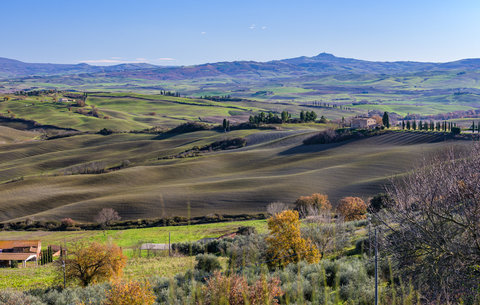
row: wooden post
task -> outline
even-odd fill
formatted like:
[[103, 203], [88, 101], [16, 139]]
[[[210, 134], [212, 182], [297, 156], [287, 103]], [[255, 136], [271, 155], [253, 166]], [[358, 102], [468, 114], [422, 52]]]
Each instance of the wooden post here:
[[171, 232], [169, 232], [169, 239], [168, 246], [169, 258], [171, 255]]

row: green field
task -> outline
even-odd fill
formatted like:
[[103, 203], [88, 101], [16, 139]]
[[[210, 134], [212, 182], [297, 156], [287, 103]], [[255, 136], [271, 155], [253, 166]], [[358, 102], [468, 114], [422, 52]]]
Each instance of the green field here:
[[[44, 248], [50, 245], [61, 245], [65, 244], [69, 247], [76, 242], [112, 242], [122, 247], [125, 253], [129, 258], [122, 278], [138, 280], [144, 278], [150, 278], [154, 276], [169, 277], [193, 268], [195, 264], [195, 257], [167, 257], [165, 253], [160, 253], [160, 256], [150, 257], [131, 257], [133, 249], [138, 247], [142, 243], [168, 243], [169, 232], [172, 243], [179, 242], [195, 241], [207, 237], [217, 237], [229, 233], [236, 232], [240, 226], [254, 226], [259, 233], [266, 233], [266, 220], [261, 220], [224, 223], [218, 223], [201, 225], [135, 229], [123, 230], [56, 232], [37, 231], [33, 232], [19, 231], [0, 231], [0, 240], [19, 239], [40, 239]], [[26, 268], [15, 269], [7, 268], [0, 268], [0, 289], [11, 288], [23, 290], [38, 288], [45, 288], [62, 283], [54, 265], [39, 266], [35, 267], [33, 263], [29, 263]]]
[[73, 243], [81, 241], [91, 242], [94, 241], [103, 243], [108, 242], [113, 242], [125, 249], [133, 249], [144, 243], [168, 243], [169, 233], [171, 237], [171, 243], [194, 241], [204, 238], [218, 237], [225, 234], [236, 232], [240, 226], [251, 226], [256, 228], [257, 232], [262, 233], [266, 232], [266, 220], [254, 220], [250, 221], [227, 222], [186, 226], [177, 226], [163, 227], [145, 228], [121, 230], [89, 231], [0, 231], [0, 240], [29, 239], [40, 240], [44, 246], [51, 245], [61, 245], [65, 243], [69, 246]]

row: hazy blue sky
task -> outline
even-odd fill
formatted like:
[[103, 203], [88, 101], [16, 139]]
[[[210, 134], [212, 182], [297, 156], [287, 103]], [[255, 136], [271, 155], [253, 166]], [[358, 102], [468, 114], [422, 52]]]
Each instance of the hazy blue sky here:
[[428, 61], [449, 61], [464, 58], [480, 57], [480, 0], [326, 0], [309, 1], [295, 0], [190, 0], [158, 1], [136, 0], [61, 0], [0, 0], [1, 30], [0, 56], [33, 62], [112, 64], [120, 62], [147, 62], [164, 65], [186, 65], [220, 61], [243, 60], [256, 60], [263, 61], [301, 56], [311, 56], [324, 51], [338, 56], [381, 61], [405, 60]]

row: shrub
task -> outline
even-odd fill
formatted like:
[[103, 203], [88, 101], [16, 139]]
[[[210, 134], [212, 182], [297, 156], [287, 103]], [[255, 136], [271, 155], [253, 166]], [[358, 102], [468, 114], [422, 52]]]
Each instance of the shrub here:
[[11, 289], [3, 289], [5, 290], [0, 290], [0, 304], [11, 305], [43, 305], [44, 303], [36, 297], [23, 293], [23, 292]]
[[280, 287], [280, 280], [276, 278], [272, 278], [269, 280], [262, 278], [249, 285], [246, 278], [235, 274], [230, 276], [223, 275], [219, 272], [216, 272], [207, 282], [205, 287], [201, 290], [202, 296], [206, 305], [228, 304], [242, 305], [247, 304], [253, 305], [270, 304], [278, 304], [278, 299], [283, 293]]
[[453, 127], [451, 128], [451, 132], [453, 135], [457, 135], [461, 133], [461, 129], [458, 127]]
[[300, 260], [306, 260], [311, 263], [317, 262], [321, 259], [318, 250], [312, 242], [301, 237], [299, 215], [297, 211], [288, 210], [271, 217], [267, 221], [270, 232], [266, 240], [268, 247], [268, 253], [271, 257], [270, 265], [277, 265], [284, 266], [292, 262], [297, 262]]
[[229, 268], [242, 268], [247, 265], [253, 265], [259, 262], [267, 260], [267, 248], [264, 236], [255, 234], [247, 236], [238, 236], [234, 238], [231, 242], [226, 245], [226, 254], [229, 259]]
[[249, 226], [242, 226], [240, 227], [239, 227], [236, 233], [240, 235], [249, 235], [256, 234], [257, 232], [255, 227]]
[[318, 214], [318, 212], [329, 212], [332, 207], [327, 195], [316, 193], [309, 196], [302, 196], [297, 199], [295, 203], [295, 210], [299, 211], [300, 215], [303, 217], [305, 217], [312, 213]]
[[110, 289], [106, 294], [106, 301], [102, 304], [109, 305], [151, 305], [155, 303], [155, 296], [148, 281], [146, 282], [131, 281], [126, 283], [118, 282], [113, 283]]
[[[113, 244], [105, 245], [95, 242], [89, 244], [81, 243], [75, 244], [70, 252], [69, 258], [65, 262], [65, 269], [67, 279], [80, 283], [83, 286], [87, 286], [92, 283], [96, 283], [113, 278], [121, 276], [124, 267], [125, 267], [127, 258], [123, 254], [121, 248]], [[63, 271], [61, 266], [59, 266], [59, 272]]]
[[103, 135], [110, 135], [114, 133], [114, 131], [110, 129], [104, 128], [102, 129], [99, 131], [98, 130], [98, 134]]
[[347, 221], [358, 220], [367, 218], [366, 217], [367, 210], [367, 206], [361, 198], [357, 197], [344, 197], [340, 202], [337, 208], [338, 213]]
[[273, 202], [267, 205], [267, 212], [270, 216], [274, 216], [274, 215], [282, 212], [286, 210], [288, 210], [288, 205], [282, 202], [276, 201], [277, 202]]
[[74, 304], [78, 305], [85, 304], [103, 304], [105, 297], [105, 291], [109, 288], [110, 284], [101, 284], [97, 285], [93, 285], [86, 287], [76, 287], [68, 288], [60, 290], [55, 289], [43, 290], [36, 290], [28, 292], [45, 302], [41, 304], [64, 305], [69, 305]]
[[69, 218], [63, 218], [61, 221], [62, 227], [66, 228], [69, 227], [74, 227], [76, 223], [75, 222], [73, 219]]
[[321, 217], [317, 217], [313, 219], [309, 219], [309, 222], [301, 228], [302, 237], [311, 240], [313, 244], [317, 247], [322, 257], [326, 254], [334, 253], [343, 249], [348, 245], [350, 234], [348, 233], [346, 224], [339, 218], [334, 219], [331, 215]]
[[204, 130], [208, 130], [212, 128], [208, 125], [204, 123], [194, 122], [188, 122], [183, 124], [182, 124], [172, 129], [167, 132], [169, 134], [177, 134], [186, 133]]
[[377, 213], [378, 212], [382, 209], [387, 207], [391, 200], [391, 197], [387, 194], [383, 193], [379, 193], [372, 198], [370, 199], [370, 203], [368, 207], [368, 210], [373, 213]]
[[198, 270], [208, 272], [212, 272], [221, 269], [221, 266], [218, 257], [212, 254], [200, 254], [195, 257], [196, 262], [195, 269]]

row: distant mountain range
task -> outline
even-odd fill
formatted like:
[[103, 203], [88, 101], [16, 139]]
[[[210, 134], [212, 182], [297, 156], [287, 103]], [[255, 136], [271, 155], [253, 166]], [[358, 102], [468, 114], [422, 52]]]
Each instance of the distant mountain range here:
[[440, 71], [457, 70], [461, 71], [474, 70], [480, 70], [480, 59], [467, 59], [444, 63], [432, 63], [405, 61], [391, 62], [377, 62], [337, 57], [326, 52], [312, 57], [302, 57], [264, 62], [248, 61], [220, 62], [189, 66], [162, 67], [144, 63], [132, 64], [122, 64], [110, 66], [96, 66], [83, 63], [79, 64], [65, 64], [27, 63], [12, 59], [0, 58], [0, 78], [19, 78], [37, 76], [68, 75], [81, 74], [100, 75], [112, 77], [122, 77], [161, 80], [176, 80], [209, 77], [250, 78], [261, 78], [278, 77], [283, 75], [288, 76], [320, 75], [333, 74], [399, 74], [432, 71]]

